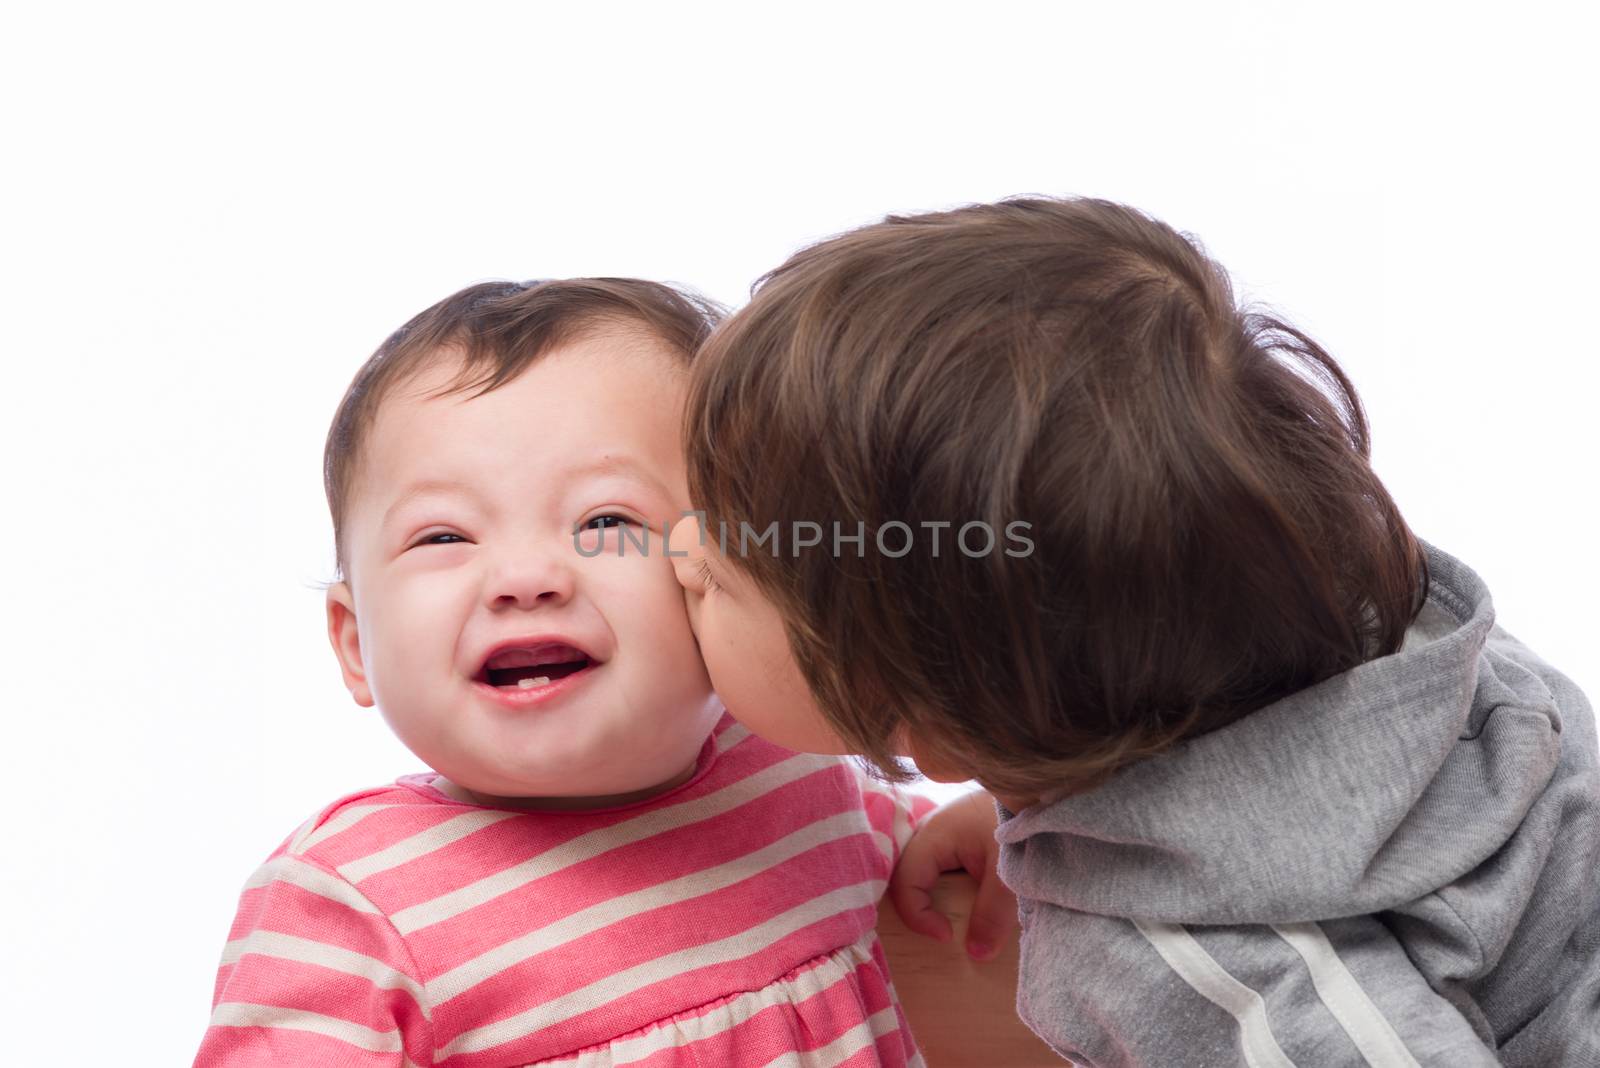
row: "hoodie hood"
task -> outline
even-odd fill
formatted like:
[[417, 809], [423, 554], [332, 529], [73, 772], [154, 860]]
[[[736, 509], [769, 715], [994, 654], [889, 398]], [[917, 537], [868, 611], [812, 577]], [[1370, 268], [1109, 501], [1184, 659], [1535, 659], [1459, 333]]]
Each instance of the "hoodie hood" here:
[[1550, 688], [1524, 664], [1531, 655], [1495, 625], [1492, 603], [1483, 581], [1460, 561], [1424, 544], [1430, 573], [1429, 596], [1398, 653], [1368, 662], [1126, 769], [1092, 792], [1010, 814], [1002, 809], [1000, 872], [1020, 897], [1100, 915], [1194, 924], [1287, 923], [1377, 912], [1426, 895], [1481, 865], [1510, 840], [1560, 763], [1560, 718]]

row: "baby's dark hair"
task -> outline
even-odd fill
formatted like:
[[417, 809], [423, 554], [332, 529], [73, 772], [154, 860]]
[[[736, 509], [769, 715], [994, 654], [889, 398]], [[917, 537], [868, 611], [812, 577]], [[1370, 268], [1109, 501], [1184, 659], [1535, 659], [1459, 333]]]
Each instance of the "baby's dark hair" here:
[[729, 557], [779, 608], [799, 667], [835, 730], [891, 779], [905, 777], [894, 752], [897, 729], [999, 793], [1040, 797], [1089, 788], [1124, 766], [1399, 647], [1428, 585], [1421, 548], [1369, 464], [1368, 426], [1354, 388], [1329, 353], [1283, 319], [1237, 307], [1226, 272], [1193, 239], [1127, 206], [1091, 199], [1018, 199], [883, 221], [806, 248], [759, 282], [750, 303], [716, 331], [696, 362], [686, 430], [691, 495], [713, 525], [865, 521], [868, 533], [886, 524], [1030, 523], [1031, 555], [967, 555], [919, 537], [909, 555], [809, 553]]
[[605, 328], [640, 331], [681, 356], [685, 369], [724, 312], [718, 305], [686, 289], [652, 281], [628, 278], [578, 278], [527, 282], [487, 282], [469, 286], [427, 308], [391, 334], [357, 372], [340, 403], [330, 427], [324, 451], [324, 484], [334, 527], [336, 554], [341, 575], [345, 572], [344, 520], [352, 483], [358, 471], [362, 445], [385, 397], [397, 387], [444, 358], [459, 360], [460, 372], [446, 392], [487, 393], [514, 380], [543, 354]]

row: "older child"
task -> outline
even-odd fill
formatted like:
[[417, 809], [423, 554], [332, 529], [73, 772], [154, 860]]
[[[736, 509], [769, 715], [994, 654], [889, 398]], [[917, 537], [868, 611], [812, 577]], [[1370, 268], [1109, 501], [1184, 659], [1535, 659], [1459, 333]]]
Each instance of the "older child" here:
[[[1001, 873], [1023, 901], [1020, 1013], [1059, 1052], [1089, 1066], [1600, 1065], [1600, 775], [1592, 710], [1575, 685], [1496, 625], [1488, 591], [1469, 567], [1415, 538], [1368, 463], [1368, 432], [1354, 389], [1330, 355], [1285, 322], [1236, 308], [1225, 272], [1190, 239], [1128, 207], [1094, 200], [1028, 199], [881, 222], [802, 251], [762, 281], [750, 304], [719, 329], [696, 362], [687, 426], [690, 492], [714, 536], [678, 567], [711, 678], [732, 713], [759, 733], [796, 748], [869, 754], [892, 779], [902, 751], [935, 777], [976, 777], [1004, 800]], [[777, 551], [724, 537], [769, 533]]]
[[914, 821], [931, 807], [858, 776], [848, 762], [780, 750], [729, 720], [710, 688], [659, 533], [687, 507], [679, 434], [688, 361], [710, 327], [710, 308], [665, 286], [628, 279], [476, 285], [430, 308], [392, 335], [354, 379], [327, 438], [326, 480], [342, 577], [327, 593], [328, 633], [354, 700], [378, 708], [404, 743], [433, 770], [337, 800], [293, 834], [247, 884], [217, 978], [214, 1014], [196, 1064], [459, 1066], [675, 1064], [919, 1065], [873, 926], [877, 903]]

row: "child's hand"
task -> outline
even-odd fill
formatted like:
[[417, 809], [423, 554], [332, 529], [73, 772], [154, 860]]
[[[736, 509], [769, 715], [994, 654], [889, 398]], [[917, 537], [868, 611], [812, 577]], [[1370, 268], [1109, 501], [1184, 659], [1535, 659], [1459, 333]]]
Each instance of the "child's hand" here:
[[931, 891], [942, 871], [964, 869], [977, 881], [978, 889], [968, 929], [967, 952], [976, 960], [988, 960], [1012, 937], [1017, 921], [1016, 898], [997, 876], [998, 845], [994, 834], [998, 819], [993, 798], [981, 789], [951, 801], [934, 810], [919, 825], [903, 851], [890, 879], [889, 895], [907, 928], [943, 942], [953, 937], [948, 919], [933, 908]]

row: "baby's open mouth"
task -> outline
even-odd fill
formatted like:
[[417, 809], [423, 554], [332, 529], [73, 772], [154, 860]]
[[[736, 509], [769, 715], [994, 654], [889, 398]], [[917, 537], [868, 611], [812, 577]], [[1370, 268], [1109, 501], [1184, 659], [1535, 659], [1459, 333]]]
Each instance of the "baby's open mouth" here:
[[593, 662], [582, 650], [566, 644], [549, 643], [531, 647], [516, 647], [501, 649], [487, 659], [475, 679], [502, 689], [531, 689], [544, 686], [590, 667]]

